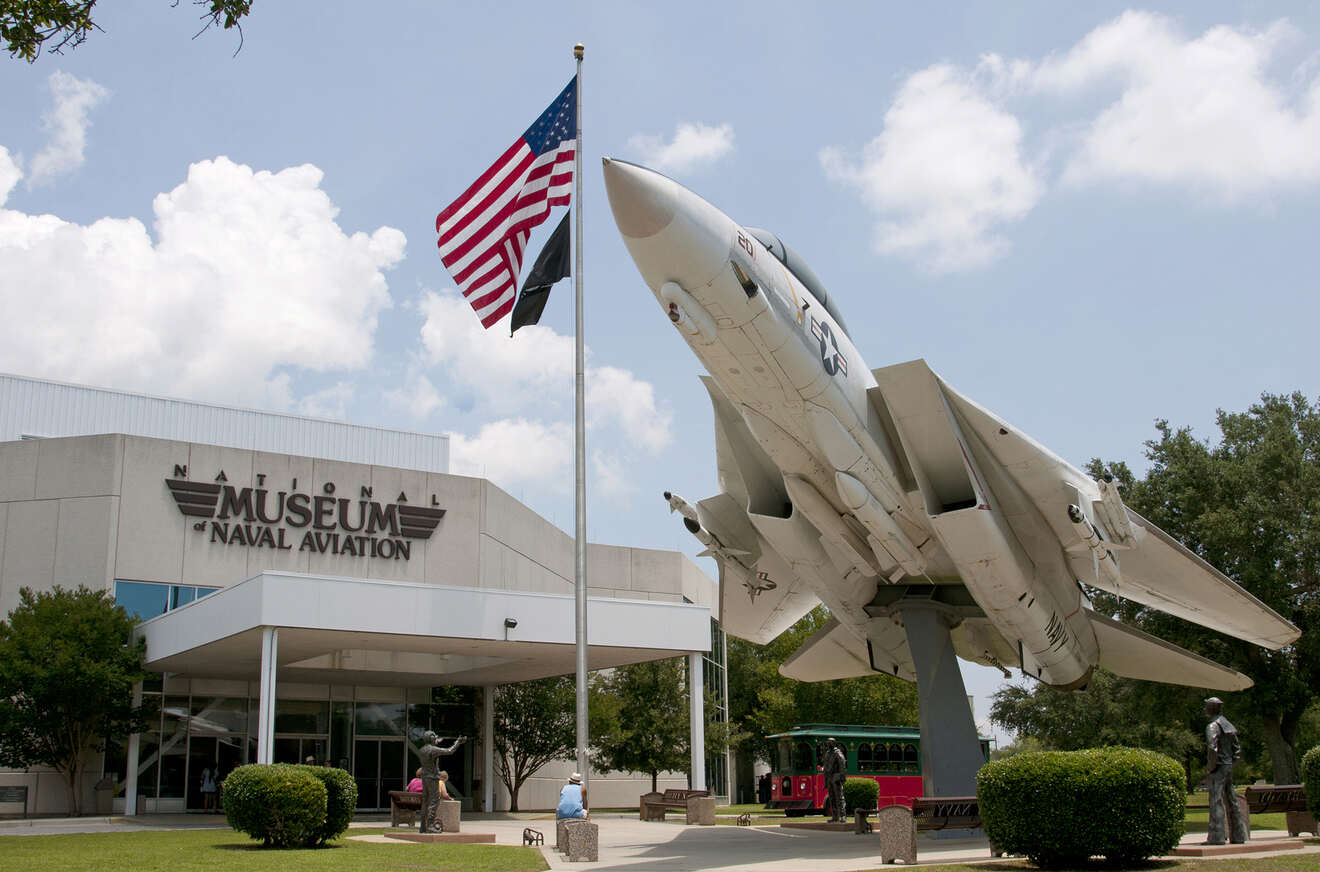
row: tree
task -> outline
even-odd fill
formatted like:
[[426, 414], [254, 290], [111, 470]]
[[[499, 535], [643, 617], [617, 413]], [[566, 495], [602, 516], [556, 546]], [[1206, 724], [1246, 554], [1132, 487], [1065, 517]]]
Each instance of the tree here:
[[915, 725], [919, 722], [916, 687], [892, 676], [879, 675], [819, 682], [801, 682], [781, 676], [778, 667], [812, 635], [830, 620], [829, 612], [820, 605], [777, 638], [764, 646], [732, 638], [728, 639], [729, 665], [730, 715], [736, 749], [747, 757], [773, 760], [773, 743], [765, 740], [766, 735], [781, 732], [799, 723], [820, 722], [894, 726]]
[[[1301, 639], [1280, 651], [1271, 651], [1109, 595], [1093, 594], [1096, 609], [1245, 673], [1255, 681], [1255, 686], [1229, 702], [1235, 723], [1255, 727], [1267, 746], [1275, 783], [1297, 783], [1297, 739], [1304, 716], [1320, 689], [1320, 506], [1320, 413], [1302, 394], [1264, 395], [1244, 413], [1217, 412], [1218, 445], [1196, 440], [1188, 427], [1175, 430], [1164, 419], [1155, 423], [1160, 437], [1145, 444], [1151, 468], [1143, 479], [1137, 479], [1124, 464], [1091, 463], [1091, 472], [1109, 471], [1120, 481], [1126, 502], [1301, 629]], [[1180, 690], [1162, 689], [1165, 701], [1176, 698]]]
[[131, 638], [135, 620], [105, 591], [91, 591], [82, 586], [72, 591], [57, 587], [48, 592], [35, 593], [27, 587], [20, 590], [20, 603], [0, 625], [0, 765], [18, 768], [47, 763], [65, 776], [74, 815], [81, 813], [80, 779], [88, 754], [103, 751], [106, 738], [120, 738], [146, 729], [146, 708], [132, 705], [133, 685], [144, 678], [145, 640]]
[[[75, 48], [83, 43], [92, 30], [101, 30], [91, 17], [98, 0], [0, 0], [0, 34], [11, 56], [34, 62], [43, 50], [60, 55], [66, 47]], [[205, 7], [200, 19], [205, 22], [198, 35], [213, 26], [238, 29], [241, 38], [240, 20], [250, 12], [252, 0], [191, 0], [193, 6]], [[170, 5], [177, 6], [181, 0], [174, 0]]]
[[[686, 771], [690, 763], [690, 720], [685, 657], [641, 663], [617, 668], [597, 675], [591, 688], [590, 705], [591, 748], [593, 764], [602, 772], [622, 771], [645, 772], [651, 775], [651, 790], [655, 792], [659, 773], [663, 771]], [[729, 745], [729, 726], [713, 721], [711, 696], [708, 691], [704, 701], [706, 754], [722, 753]]]
[[576, 745], [575, 686], [572, 676], [560, 676], [502, 686], [496, 691], [493, 747], [495, 752], [497, 772], [510, 795], [510, 811], [518, 811], [519, 791], [527, 779], [553, 759], [573, 759]]

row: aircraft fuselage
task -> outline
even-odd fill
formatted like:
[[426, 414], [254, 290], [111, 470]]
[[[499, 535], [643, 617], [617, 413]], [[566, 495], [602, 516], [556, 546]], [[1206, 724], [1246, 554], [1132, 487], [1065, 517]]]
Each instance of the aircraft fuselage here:
[[[750, 551], [774, 550], [859, 639], [873, 638], [872, 621], [901, 619], [901, 612], [876, 608], [880, 588], [900, 584], [964, 584], [979, 608], [982, 617], [961, 622], [959, 655], [983, 663], [1020, 665], [1045, 682], [1064, 687], [1084, 685], [1098, 657], [1096, 639], [1083, 613], [1084, 599], [1056, 538], [1022, 542], [1003, 517], [1005, 511], [1038, 515], [1028, 523], [1046, 524], [1032, 508], [1016, 504], [1010, 481], [991, 485], [965, 441], [962, 445], [971, 500], [946, 505], [904, 460], [905, 448], [872, 400], [878, 384], [828, 300], [819, 298], [788, 265], [806, 269], [774, 236], [742, 226], [704, 200], [661, 174], [612, 160], [606, 164], [607, 191], [624, 241], [664, 312], [701, 361], [781, 476], [747, 485], [747, 516], [761, 539]], [[884, 657], [873, 654], [873, 668], [885, 671]], [[1075, 483], [1080, 489], [1095, 488], [1089, 480]]]

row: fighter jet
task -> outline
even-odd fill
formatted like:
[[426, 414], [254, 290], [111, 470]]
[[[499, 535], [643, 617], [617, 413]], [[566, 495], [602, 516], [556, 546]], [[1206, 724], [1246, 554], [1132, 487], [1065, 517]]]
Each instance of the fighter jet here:
[[1300, 636], [1298, 629], [1122, 502], [1116, 482], [1095, 480], [949, 385], [921, 359], [872, 370], [865, 365], [835, 302], [802, 258], [770, 231], [740, 225], [706, 200], [659, 172], [607, 157], [603, 170], [609, 203], [625, 245], [664, 313], [710, 373], [701, 378], [713, 404], [719, 493], [693, 504], [667, 491], [664, 498], [720, 566], [721, 623], [726, 632], [762, 644], [776, 637], [820, 602], [827, 606], [832, 619], [780, 667], [785, 676], [809, 682], [885, 672], [918, 685], [923, 749], [941, 747], [939, 766], [924, 758], [927, 795], [973, 794], [979, 747], [955, 657], [1009, 671], [1009, 666], [1060, 690], [1083, 689], [1097, 666], [1126, 677], [1222, 690], [1244, 690], [1251, 678], [1093, 611], [1083, 583], [1270, 649], [1285, 647]]

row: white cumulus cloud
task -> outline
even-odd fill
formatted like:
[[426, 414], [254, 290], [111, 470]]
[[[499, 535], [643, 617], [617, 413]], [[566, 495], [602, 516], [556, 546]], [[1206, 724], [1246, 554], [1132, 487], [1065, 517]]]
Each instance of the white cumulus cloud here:
[[347, 381], [340, 381], [328, 387], [304, 396], [297, 402], [297, 408], [300, 413], [308, 416], [338, 420], [345, 420], [347, 408], [354, 398], [355, 392], [353, 385]]
[[884, 117], [882, 133], [865, 146], [859, 159], [851, 159], [839, 148], [824, 148], [819, 157], [829, 178], [854, 187], [881, 219], [875, 232], [878, 251], [913, 258], [935, 272], [952, 272], [983, 266], [1002, 254], [1009, 243], [997, 231], [1002, 224], [1021, 219], [1034, 207], [1044, 192], [1043, 180], [1023, 155], [1023, 132], [1018, 119], [995, 104], [971, 74], [949, 64], [939, 64], [908, 77]]
[[44, 125], [50, 137], [47, 143], [30, 162], [28, 184], [29, 188], [38, 186], [80, 167], [84, 162], [90, 111], [109, 95], [109, 91], [93, 81], [81, 79], [62, 71], [56, 71], [48, 78], [54, 104], [44, 116]]
[[[521, 328], [513, 338], [504, 335], [499, 327], [489, 331], [481, 327], [468, 303], [456, 294], [427, 292], [418, 303], [424, 322], [420, 335], [428, 364], [442, 368], [454, 388], [477, 393], [469, 399], [494, 415], [524, 414], [528, 408], [542, 408], [548, 415], [572, 408], [574, 372], [574, 339], [539, 325]], [[672, 437], [672, 415], [657, 405], [653, 386], [621, 368], [588, 365], [586, 376], [588, 425], [593, 428], [617, 427], [631, 442], [655, 453], [667, 445]]]
[[[154, 199], [153, 236], [137, 218], [103, 218], [84, 226], [52, 216], [0, 209], [0, 306], [24, 316], [0, 321], [0, 370], [245, 405], [291, 408], [290, 372], [296, 368], [321, 373], [358, 370], [370, 362], [378, 313], [390, 303], [384, 272], [404, 257], [405, 235], [389, 226], [348, 235], [336, 222], [338, 210], [320, 187], [323, 172], [309, 164], [274, 172], [254, 170], [223, 157], [192, 164], [185, 181]], [[316, 400], [323, 411], [336, 412], [338, 401], [334, 390]], [[0, 160], [0, 182], [7, 172]]]
[[452, 433], [450, 447], [451, 471], [456, 474], [487, 477], [505, 489], [528, 484], [544, 484], [559, 485], [558, 489], [572, 489], [573, 445], [573, 428], [565, 422], [546, 423], [519, 418], [494, 420], [482, 425], [475, 436]]
[[667, 142], [660, 136], [637, 134], [629, 138], [628, 148], [638, 154], [640, 162], [660, 171], [683, 172], [715, 161], [732, 152], [734, 145], [734, 131], [731, 124], [725, 123], [715, 126], [701, 123], [679, 122], [672, 139]]
[[431, 380], [422, 373], [411, 373], [403, 386], [386, 392], [385, 398], [390, 405], [406, 412], [413, 418], [419, 421], [425, 420], [434, 412], [446, 405], [446, 398], [441, 395]]
[[1184, 35], [1170, 18], [1146, 12], [1130, 11], [1091, 32], [1067, 53], [1046, 59], [1035, 68], [1031, 81], [1036, 91], [1068, 97], [1091, 91], [1118, 90], [1117, 98], [1085, 125], [1075, 153], [1068, 159], [1062, 180], [1071, 183], [1136, 180], [1209, 188], [1229, 197], [1320, 180], [1320, 75], [1304, 64], [1290, 80], [1275, 80], [1269, 73], [1282, 51], [1300, 37], [1287, 21], [1277, 21], [1261, 31], [1218, 25], [1193, 38]]
[[23, 174], [21, 169], [6, 147], [0, 145], [0, 206], [6, 204], [9, 194], [21, 179]]

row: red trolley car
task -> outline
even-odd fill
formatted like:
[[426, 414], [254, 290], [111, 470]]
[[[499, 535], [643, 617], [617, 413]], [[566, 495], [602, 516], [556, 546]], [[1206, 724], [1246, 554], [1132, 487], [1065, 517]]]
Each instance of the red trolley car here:
[[[786, 732], [766, 737], [777, 741], [776, 758], [772, 763], [769, 808], [784, 809], [788, 817], [828, 811], [828, 792], [821, 769], [826, 739], [833, 737], [844, 747], [848, 762], [847, 777], [869, 777], [879, 783], [878, 807], [896, 804], [911, 806], [913, 799], [922, 795], [919, 729], [912, 727], [813, 724], [798, 725]], [[982, 752], [989, 759], [989, 738], [981, 737]]]

